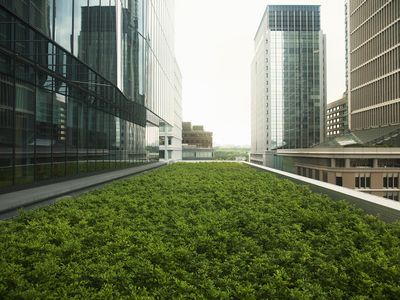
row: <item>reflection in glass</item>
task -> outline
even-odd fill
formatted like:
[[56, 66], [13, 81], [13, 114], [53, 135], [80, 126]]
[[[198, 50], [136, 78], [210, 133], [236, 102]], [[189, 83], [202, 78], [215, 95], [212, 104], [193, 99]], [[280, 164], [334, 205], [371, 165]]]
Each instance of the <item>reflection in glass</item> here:
[[33, 182], [33, 160], [34, 148], [33, 150], [34, 142], [34, 128], [35, 91], [33, 86], [21, 82], [16, 83], [15, 96], [15, 183], [20, 183], [21, 184]]
[[72, 42], [72, 5], [73, 1], [55, 0], [54, 5], [55, 3], [55, 16], [54, 20], [55, 24], [55, 38], [54, 36], [55, 41], [68, 51], [72, 50], [71, 44]]
[[319, 31], [304, 32], [292, 31], [272, 31], [270, 40], [271, 46], [271, 88], [270, 105], [271, 149], [288, 148], [301, 148], [311, 146], [319, 142], [320, 134], [320, 100], [322, 96], [320, 94], [320, 82], [319, 71]]
[[[29, 20], [31, 24], [37, 28], [44, 34], [48, 37], [52, 39], [52, 35], [53, 29], [52, 31], [53, 21], [53, 0], [31, 0], [30, 3], [29, 14], [30, 12]], [[70, 1], [64, 1], [67, 2], [72, 2]]]
[[53, 141], [52, 156], [53, 160], [52, 171], [54, 177], [60, 177], [65, 176], [65, 165], [66, 157], [65, 153], [66, 149], [66, 102], [66, 98], [64, 95], [56, 93], [54, 98], [53, 105]]
[[67, 137], [66, 156], [67, 164], [66, 169], [67, 175], [74, 175], [78, 173], [77, 166], [78, 168], [78, 106], [76, 101], [72, 97], [68, 97], [67, 103]]
[[85, 173], [89, 170], [87, 165], [88, 161], [87, 132], [88, 134], [88, 109], [87, 105], [83, 103], [77, 102], [78, 132], [78, 173]]
[[38, 88], [37, 87], [36, 96], [36, 137], [35, 141], [36, 151], [35, 174], [35, 180], [42, 180], [51, 178], [51, 151], [53, 143], [52, 132], [53, 132], [52, 105], [52, 101], [53, 97], [51, 92]]
[[96, 153], [97, 146], [96, 143], [96, 111], [94, 108], [90, 107], [88, 109], [88, 138], [87, 136], [88, 142], [88, 170], [89, 172], [97, 170], [96, 169], [96, 158], [97, 160]]
[[0, 187], [8, 186], [13, 183], [13, 172], [12, 168], [13, 160], [13, 138], [14, 134], [13, 129], [13, 103], [14, 95], [13, 91], [12, 78], [0, 74]]

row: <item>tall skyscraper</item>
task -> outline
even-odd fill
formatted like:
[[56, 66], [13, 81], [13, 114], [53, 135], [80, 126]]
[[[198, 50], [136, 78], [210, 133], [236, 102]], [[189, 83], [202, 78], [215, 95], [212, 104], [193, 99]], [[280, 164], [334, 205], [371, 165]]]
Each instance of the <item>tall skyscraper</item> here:
[[269, 5], [266, 9], [255, 37], [255, 52], [252, 67], [252, 103], [251, 108], [252, 154], [261, 154], [267, 151], [278, 149], [306, 148], [318, 144], [323, 140], [325, 127], [324, 116], [326, 99], [325, 76], [325, 37], [320, 26], [320, 7], [312, 5]]
[[361, 1], [355, 0], [350, 0], [346, 2], [347, 48], [347, 55], [348, 67], [347, 74], [349, 94], [349, 123], [351, 131], [356, 131], [382, 127], [386, 128], [400, 125], [400, 0], [384, 0], [380, 1], [372, 0]]
[[181, 88], [180, 77], [175, 75], [177, 68], [174, 49], [174, 0], [155, 1], [151, 0], [92, 0], [8, 0], [0, 2], [0, 189], [41, 182], [64, 177], [80, 175], [100, 170], [126, 167], [159, 160], [159, 124], [174, 126], [174, 118], [177, 89]]

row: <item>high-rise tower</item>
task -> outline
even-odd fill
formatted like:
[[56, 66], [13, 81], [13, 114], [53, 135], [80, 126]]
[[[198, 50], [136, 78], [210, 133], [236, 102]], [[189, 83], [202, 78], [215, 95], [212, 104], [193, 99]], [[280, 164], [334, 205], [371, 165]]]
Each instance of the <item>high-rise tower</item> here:
[[252, 65], [252, 153], [262, 153], [267, 150], [301, 148], [307, 148], [319, 143], [323, 140], [324, 132], [324, 115], [326, 99], [325, 76], [325, 37], [320, 26], [320, 7], [312, 5], [273, 5], [267, 7], [255, 38], [255, 53]]
[[[364, 130], [381, 127], [386, 132], [391, 127], [400, 126], [400, 0], [384, 0], [380, 1], [370, 0], [362, 1], [352, 0], [346, 2], [347, 47], [349, 102], [349, 124], [352, 131]], [[393, 144], [399, 145], [399, 141]]]

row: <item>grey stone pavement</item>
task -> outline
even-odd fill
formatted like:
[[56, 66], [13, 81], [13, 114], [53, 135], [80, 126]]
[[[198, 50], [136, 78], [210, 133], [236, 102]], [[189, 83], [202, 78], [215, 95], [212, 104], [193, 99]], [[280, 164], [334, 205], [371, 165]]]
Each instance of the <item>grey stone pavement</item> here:
[[166, 162], [158, 162], [145, 165], [114, 171], [78, 178], [41, 186], [31, 188], [3, 194], [0, 194], [0, 219], [7, 219], [18, 215], [18, 209], [23, 208], [27, 210], [47, 205], [54, 203], [58, 199], [70, 195], [75, 195], [83, 193], [99, 187], [114, 180], [120, 179], [131, 176], [160, 167], [167, 164]]

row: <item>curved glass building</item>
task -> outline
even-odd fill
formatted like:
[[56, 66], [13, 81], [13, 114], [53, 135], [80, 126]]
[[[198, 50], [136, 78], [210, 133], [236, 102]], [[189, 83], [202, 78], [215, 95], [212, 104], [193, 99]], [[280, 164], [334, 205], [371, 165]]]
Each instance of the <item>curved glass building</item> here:
[[49, 181], [59, 178], [82, 175], [97, 171], [120, 168], [157, 161], [159, 157], [159, 123], [173, 124], [176, 71], [174, 48], [174, 1], [116, 0], [0, 0], [0, 191], [23, 185]]

